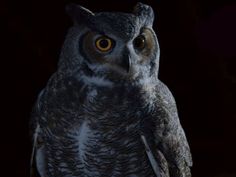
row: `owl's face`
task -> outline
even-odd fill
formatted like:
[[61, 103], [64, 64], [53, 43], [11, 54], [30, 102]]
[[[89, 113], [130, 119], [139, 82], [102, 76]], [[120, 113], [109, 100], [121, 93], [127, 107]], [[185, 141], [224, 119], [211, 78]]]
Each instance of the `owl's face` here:
[[127, 13], [117, 13], [103, 12], [95, 14], [77, 5], [72, 5], [68, 7], [68, 12], [75, 22], [74, 29], [78, 29], [78, 37], [73, 38], [73, 43], [78, 45], [73, 49], [77, 50], [78, 60], [84, 60], [82, 62], [87, 65], [87, 68], [97, 75], [99, 75], [113, 79], [136, 79], [145, 75], [148, 77], [157, 74], [159, 55], [159, 47], [157, 39], [152, 27], [154, 16], [151, 7], [140, 3], [135, 8], [134, 12], [129, 14]]

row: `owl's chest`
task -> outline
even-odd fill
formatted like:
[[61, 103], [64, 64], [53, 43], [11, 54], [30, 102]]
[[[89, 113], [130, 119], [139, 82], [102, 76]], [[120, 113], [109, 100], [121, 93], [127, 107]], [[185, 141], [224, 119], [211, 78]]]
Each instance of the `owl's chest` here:
[[123, 90], [119, 89], [105, 90], [101, 90], [98, 89], [94, 90], [90, 90], [87, 96], [87, 100], [85, 103], [83, 112], [84, 122], [87, 122], [87, 126], [96, 137], [95, 139], [100, 141], [94, 143], [99, 144], [104, 144], [107, 148], [107, 145], [111, 145], [111, 147], [119, 147], [122, 143], [127, 142], [138, 141], [139, 130], [142, 117], [142, 112], [144, 111], [142, 107], [141, 100], [140, 101], [134, 91], [133, 93]]
[[87, 93], [85, 100], [85, 104], [86, 108], [91, 108], [88, 113], [91, 112], [95, 112], [97, 116], [103, 116], [105, 115], [110, 116], [121, 117], [119, 118], [129, 117], [132, 115], [138, 117], [139, 117], [141, 112], [144, 112], [146, 108], [148, 108], [149, 104], [152, 100], [147, 100], [147, 92], [144, 91], [138, 87], [127, 87], [121, 86], [123, 87], [115, 87], [111, 89], [109, 88], [90, 88]]
[[78, 140], [78, 148], [79, 166], [81, 170], [89, 174], [91, 171], [96, 172], [96, 176], [104, 176], [108, 174], [111, 176], [123, 175], [121, 176], [127, 177], [131, 174], [139, 174], [139, 176], [152, 176], [152, 171], [148, 160], [146, 154], [144, 146], [141, 141], [139, 129], [139, 124], [137, 123], [130, 124], [124, 123], [119, 126], [113, 127], [113, 125], [109, 125], [114, 128], [110, 128], [109, 126], [95, 125], [88, 121], [84, 121], [80, 128], [80, 135], [77, 140]]
[[150, 114], [150, 106], [148, 100], [145, 100], [144, 94], [140, 89], [135, 87], [131, 88], [118, 87], [109, 90], [97, 89], [93, 89], [89, 90], [83, 107], [82, 114], [85, 120], [89, 121], [92, 128], [105, 134], [109, 135], [109, 134], [114, 136], [126, 133], [129, 134], [135, 133], [139, 130], [142, 123], [144, 117], [148, 117], [148, 114]]
[[81, 166], [84, 164], [88, 164], [88, 169], [94, 169], [94, 171], [99, 171], [99, 174], [121, 174], [124, 176], [129, 176], [128, 174], [148, 174], [152, 177], [152, 172], [149, 165], [144, 146], [140, 138], [142, 118], [144, 116], [146, 109], [143, 101], [138, 90], [125, 90], [113, 89], [111, 93], [110, 91], [104, 92], [99, 92], [103, 90], [91, 90], [84, 111], [85, 119], [79, 131], [84, 133], [78, 139], [80, 140], [79, 147]]

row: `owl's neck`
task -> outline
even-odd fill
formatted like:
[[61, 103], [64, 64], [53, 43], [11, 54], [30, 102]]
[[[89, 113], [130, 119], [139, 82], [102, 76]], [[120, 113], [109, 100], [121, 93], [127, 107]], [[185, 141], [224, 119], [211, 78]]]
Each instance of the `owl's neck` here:
[[[159, 81], [157, 78], [145, 78], [134, 80], [125, 80], [117, 81], [111, 80], [108, 78], [101, 76], [85, 75], [83, 75], [79, 77], [80, 79], [87, 88], [89, 93], [91, 92], [92, 93], [87, 96], [91, 95], [91, 100], [101, 100], [101, 98], [105, 98], [105, 102], [107, 101], [109, 102], [108, 104], [114, 103], [114, 105], [118, 105], [126, 103], [131, 103], [130, 106], [135, 105], [133, 104], [137, 102], [141, 102], [142, 106], [140, 107], [150, 107], [149, 105], [145, 106], [145, 101], [141, 101], [144, 100], [148, 100], [148, 103], [153, 103], [156, 98], [156, 91], [157, 85]], [[140, 95], [143, 97], [138, 97], [138, 95]], [[103, 102], [104, 100], [102, 100], [99, 104]], [[94, 99], [94, 95], [96, 98]]]

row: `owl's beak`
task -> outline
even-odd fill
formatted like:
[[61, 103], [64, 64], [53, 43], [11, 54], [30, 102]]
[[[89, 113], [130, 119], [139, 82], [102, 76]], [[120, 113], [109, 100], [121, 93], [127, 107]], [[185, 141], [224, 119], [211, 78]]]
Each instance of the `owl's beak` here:
[[121, 63], [121, 67], [128, 73], [130, 72], [131, 62], [131, 58], [129, 54], [125, 55], [122, 59]]

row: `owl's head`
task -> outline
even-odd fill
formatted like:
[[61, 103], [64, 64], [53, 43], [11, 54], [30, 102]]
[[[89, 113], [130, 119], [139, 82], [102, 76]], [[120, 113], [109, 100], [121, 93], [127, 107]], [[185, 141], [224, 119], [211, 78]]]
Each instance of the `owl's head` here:
[[152, 8], [139, 2], [135, 7], [132, 13], [110, 12], [93, 13], [85, 8], [75, 4], [71, 4], [67, 6], [67, 11], [74, 23], [73, 27], [69, 31], [62, 52], [62, 56], [59, 64], [59, 68], [66, 68], [72, 71], [73, 70], [83, 69], [87, 74], [105, 77], [110, 79], [119, 80], [123, 79], [134, 80], [141, 77], [146, 77], [157, 76], [159, 59], [159, 47], [157, 38], [152, 28], [154, 18], [154, 14]]

